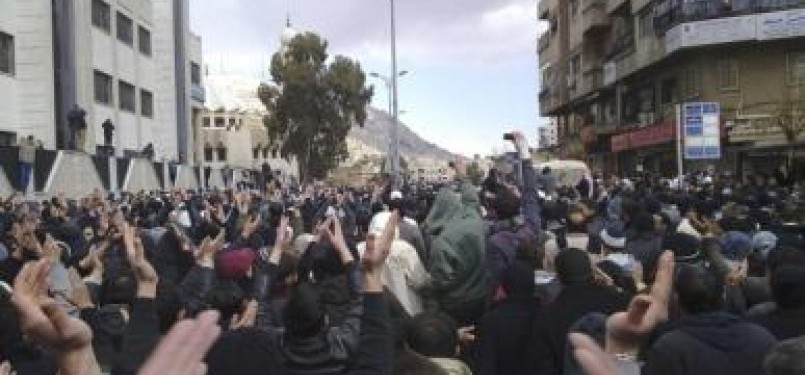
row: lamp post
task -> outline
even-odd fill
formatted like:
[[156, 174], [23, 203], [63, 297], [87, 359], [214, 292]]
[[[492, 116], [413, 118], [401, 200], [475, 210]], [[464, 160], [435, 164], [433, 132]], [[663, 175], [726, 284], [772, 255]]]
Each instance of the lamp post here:
[[[393, 62], [393, 68], [394, 74], [390, 77], [374, 72], [370, 72], [370, 76], [381, 80], [386, 87], [388, 94], [388, 111], [392, 118], [391, 128], [389, 132], [390, 138], [388, 153], [388, 158], [389, 172], [392, 177], [392, 182], [395, 187], [398, 187], [400, 181], [399, 148], [399, 135], [398, 131], [399, 125], [399, 115], [397, 95], [397, 78], [407, 75], [410, 71], [404, 70], [396, 73], [396, 62]], [[396, 56], [395, 52], [392, 56]]]

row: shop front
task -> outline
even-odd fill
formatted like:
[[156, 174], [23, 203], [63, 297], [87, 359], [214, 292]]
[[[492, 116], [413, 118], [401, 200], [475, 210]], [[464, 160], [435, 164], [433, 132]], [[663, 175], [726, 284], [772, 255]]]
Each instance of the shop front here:
[[631, 175], [638, 172], [649, 172], [669, 177], [676, 175], [676, 133], [674, 123], [661, 123], [612, 136], [610, 140], [610, 150], [617, 155], [617, 175]]

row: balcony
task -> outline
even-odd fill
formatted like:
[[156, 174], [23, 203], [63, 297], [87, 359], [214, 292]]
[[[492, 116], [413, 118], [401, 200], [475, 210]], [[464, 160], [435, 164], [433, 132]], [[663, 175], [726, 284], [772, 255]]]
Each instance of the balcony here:
[[635, 34], [632, 32], [629, 32], [616, 36], [615, 40], [610, 51], [609, 56], [614, 58], [632, 53], [635, 49]]
[[583, 94], [588, 94], [596, 91], [603, 86], [603, 68], [593, 68], [584, 72], [582, 79], [582, 83], [580, 92]]
[[537, 14], [539, 20], [548, 21], [550, 16], [550, 11], [554, 6], [555, 0], [539, 0], [538, 3]]
[[204, 87], [200, 85], [196, 84], [191, 84], [190, 91], [190, 96], [192, 99], [202, 103], [205, 102], [206, 98], [206, 91]]
[[670, 29], [677, 25], [683, 23], [729, 17], [733, 17], [795, 9], [805, 8], [805, 0], [734, 0], [728, 3], [721, 0], [698, 0], [682, 2], [678, 0], [661, 0], [656, 4], [654, 22], [655, 30], [658, 35], [663, 35]]
[[595, 33], [604, 30], [610, 26], [610, 21], [608, 16], [606, 13], [606, 0], [582, 0], [582, 33], [586, 35], [589, 33]]
[[630, 0], [606, 0], [606, 14], [612, 14], [620, 11], [624, 11], [628, 8], [625, 6], [631, 4]]
[[538, 52], [541, 53], [545, 51], [550, 45], [551, 39], [551, 35], [550, 31], [546, 31], [539, 37], [538, 42]]

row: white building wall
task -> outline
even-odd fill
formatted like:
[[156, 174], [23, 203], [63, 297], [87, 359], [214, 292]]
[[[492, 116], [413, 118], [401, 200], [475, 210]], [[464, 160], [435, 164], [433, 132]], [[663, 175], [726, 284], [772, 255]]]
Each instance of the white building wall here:
[[176, 126], [177, 122], [176, 82], [175, 77], [176, 66], [175, 61], [174, 16], [172, 0], [153, 0], [153, 18], [152, 41], [153, 57], [155, 65], [154, 74], [154, 97], [155, 117], [151, 131], [152, 134], [159, 134], [154, 140], [155, 150], [161, 150], [162, 155], [168, 154], [175, 155], [177, 142]]
[[[18, 136], [33, 135], [44, 142], [45, 147], [55, 147], [54, 104], [54, 84], [52, 29], [52, 12], [50, 0], [0, 0], [4, 4], [1, 18], [14, 30], [16, 74], [13, 78], [16, 82], [11, 84], [8, 77], [3, 78], [5, 88], [10, 88], [16, 95], [2, 93], [2, 98], [16, 96], [16, 101], [10, 100], [8, 106], [10, 113], [16, 106], [16, 116], [9, 116], [12, 122], [8, 123], [0, 123], [0, 129], [17, 133]], [[9, 19], [5, 11], [12, 8]]]
[[[18, 87], [16, 75], [8, 75], [0, 72], [0, 90], [3, 100], [0, 100], [0, 131], [17, 131], [18, 123], [17, 103]], [[17, 36], [17, 28], [15, 23], [16, 7], [15, 1], [7, 0], [0, 0], [0, 31], [15, 37], [15, 43], [19, 43]]]

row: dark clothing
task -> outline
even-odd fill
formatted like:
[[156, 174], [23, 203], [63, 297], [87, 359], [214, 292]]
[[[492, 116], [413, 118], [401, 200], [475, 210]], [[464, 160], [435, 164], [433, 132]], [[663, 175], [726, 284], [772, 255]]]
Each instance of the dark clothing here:
[[755, 323], [767, 329], [776, 339], [781, 341], [802, 336], [805, 336], [805, 308], [795, 309], [781, 309], [777, 309], [769, 313], [750, 319]]
[[157, 306], [155, 300], [144, 298], [137, 298], [132, 304], [131, 313], [126, 332], [123, 338], [121, 351], [119, 355], [119, 361], [113, 373], [114, 375], [123, 374], [135, 374], [137, 371], [147, 359], [160, 340], [159, 321], [157, 313]]
[[481, 355], [480, 364], [480, 375], [486, 375], [505, 374], [509, 375], [530, 374], [528, 367], [528, 360], [529, 354], [528, 341], [537, 307], [538, 301], [533, 298], [509, 298], [487, 313], [481, 321], [478, 331], [479, 335]]
[[394, 339], [391, 328], [388, 302], [383, 294], [365, 293], [363, 299], [363, 314], [361, 322], [361, 336], [355, 362], [349, 375], [386, 375], [392, 373], [391, 364], [393, 356], [393, 349]]
[[536, 314], [533, 334], [529, 348], [530, 352], [528, 357], [531, 362], [531, 373], [543, 375], [561, 374], [564, 366], [564, 355], [568, 330], [578, 320], [589, 313], [597, 312], [609, 315], [627, 308], [629, 301], [627, 296], [618, 292], [614, 288], [583, 284], [584, 285], [566, 285], [555, 301]]
[[644, 267], [649, 265], [659, 257], [662, 252], [662, 237], [652, 234], [640, 234], [631, 239], [627, 239], [625, 247], [625, 253], [633, 255]]
[[677, 322], [676, 329], [664, 334], [649, 350], [646, 365], [643, 370], [643, 375], [708, 374], [755, 375], [763, 373], [762, 363], [766, 354], [776, 343], [774, 337], [765, 329], [726, 312], [713, 312], [683, 317]]

